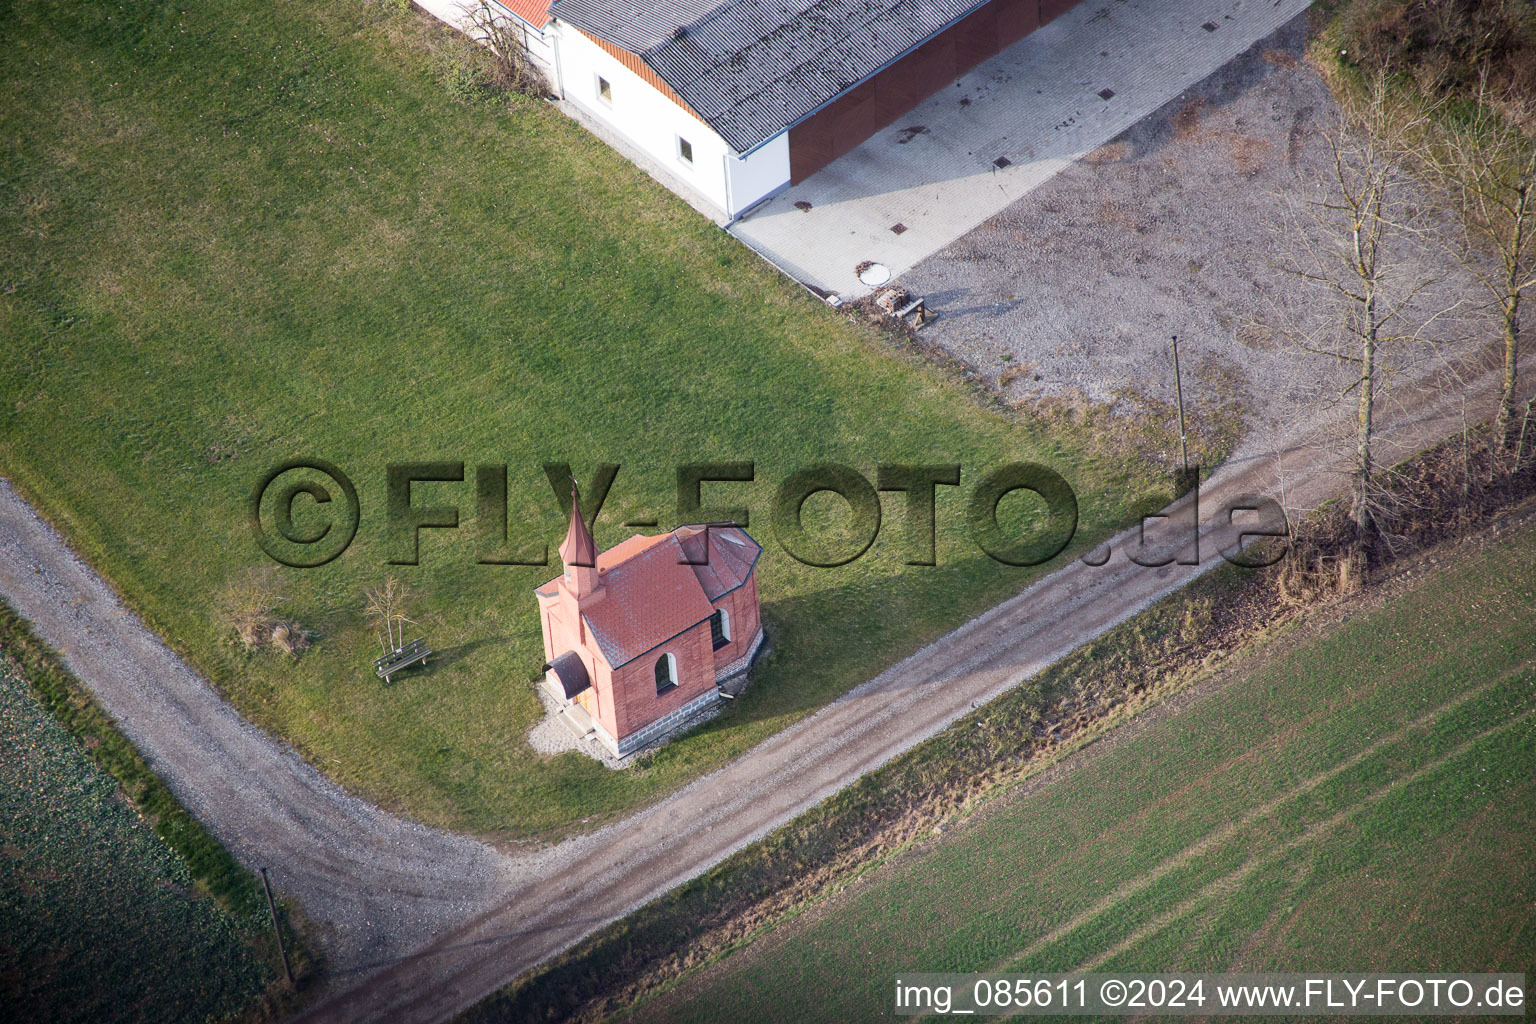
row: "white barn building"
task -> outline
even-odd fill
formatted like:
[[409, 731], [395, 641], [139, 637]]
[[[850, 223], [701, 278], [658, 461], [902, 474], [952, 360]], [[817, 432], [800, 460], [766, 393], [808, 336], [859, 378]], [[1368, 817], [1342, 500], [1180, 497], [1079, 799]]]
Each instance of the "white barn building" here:
[[[721, 222], [728, 222], [846, 153], [964, 73], [1072, 7], [1078, 0], [505, 0], [491, 0], [519, 23], [530, 55], [543, 69], [553, 93], [618, 140], [639, 165]], [[463, 28], [465, 0], [417, 0], [430, 14]]]

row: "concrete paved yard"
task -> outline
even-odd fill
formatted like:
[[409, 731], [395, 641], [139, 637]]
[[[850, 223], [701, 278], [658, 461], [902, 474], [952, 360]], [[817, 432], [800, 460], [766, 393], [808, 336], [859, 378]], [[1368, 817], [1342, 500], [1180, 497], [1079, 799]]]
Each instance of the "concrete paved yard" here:
[[898, 275], [1003, 209], [1081, 157], [1104, 144], [1304, 11], [1309, 0], [1088, 0], [938, 94], [846, 156], [761, 207], [732, 227], [732, 232], [798, 280], [851, 299], [869, 293], [855, 269], [867, 260], [882, 264]]

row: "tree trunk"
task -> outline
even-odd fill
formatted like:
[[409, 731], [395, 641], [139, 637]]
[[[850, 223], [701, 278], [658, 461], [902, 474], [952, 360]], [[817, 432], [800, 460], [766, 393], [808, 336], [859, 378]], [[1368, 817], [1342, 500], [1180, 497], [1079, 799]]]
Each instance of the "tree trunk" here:
[[1503, 378], [1499, 407], [1494, 426], [1494, 442], [1502, 450], [1508, 450], [1510, 446], [1517, 395], [1519, 317], [1520, 293], [1517, 275], [1520, 267], [1514, 267], [1503, 304], [1504, 332]]
[[[1527, 243], [1526, 224], [1531, 185], [1528, 178], [1523, 178], [1518, 186], [1511, 227], [1512, 231], [1505, 254], [1506, 284], [1503, 305], [1505, 336], [1502, 389], [1494, 429], [1494, 444], [1499, 450], [1507, 451], [1510, 445], [1517, 394], [1519, 326], [1520, 305], [1526, 267], [1524, 248]], [[1527, 173], [1536, 165], [1536, 153], [1533, 154]]]
[[1366, 320], [1361, 349], [1361, 371], [1357, 420], [1357, 459], [1353, 517], [1359, 539], [1363, 542], [1373, 526], [1369, 499], [1372, 471], [1372, 459], [1371, 450], [1373, 435], [1374, 391], [1374, 361], [1377, 339], [1377, 329], [1374, 320], [1374, 302], [1368, 298], [1366, 305]]

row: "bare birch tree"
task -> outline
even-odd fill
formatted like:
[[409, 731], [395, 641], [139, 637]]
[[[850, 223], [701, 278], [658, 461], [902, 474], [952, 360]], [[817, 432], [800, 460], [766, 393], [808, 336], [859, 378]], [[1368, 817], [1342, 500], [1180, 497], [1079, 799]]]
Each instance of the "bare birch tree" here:
[[1427, 172], [1426, 177], [1459, 213], [1464, 232], [1453, 244], [1442, 244], [1470, 275], [1487, 290], [1502, 320], [1502, 384], [1492, 440], [1497, 449], [1508, 452], [1514, 438], [1518, 384], [1522, 300], [1536, 284], [1536, 140], [1531, 134], [1536, 122], [1529, 98], [1491, 94], [1485, 74], [1470, 113], [1448, 110], [1442, 103], [1425, 122], [1425, 130], [1407, 133], [1408, 156]]
[[391, 574], [387, 574], [383, 585], [370, 585], [363, 590], [365, 612], [377, 633], [383, 632], [379, 639], [386, 653], [400, 649], [404, 644], [404, 626], [415, 621], [406, 615], [410, 598], [410, 590], [403, 581]]
[[1384, 135], [1384, 89], [1378, 86], [1361, 108], [1345, 115], [1336, 128], [1323, 134], [1328, 154], [1325, 169], [1304, 184], [1311, 195], [1293, 209], [1281, 244], [1289, 259], [1286, 268], [1316, 301], [1308, 306], [1310, 317], [1284, 316], [1273, 328], [1301, 350], [1327, 358], [1341, 371], [1332, 401], [1353, 404], [1351, 516], [1359, 549], [1375, 531], [1378, 496], [1375, 450], [1377, 411], [1387, 392], [1392, 368], [1391, 351], [1410, 343], [1423, 343], [1428, 320], [1414, 331], [1404, 325], [1415, 300], [1434, 280], [1410, 283], [1411, 264], [1396, 258], [1395, 247], [1402, 241], [1408, 210], [1402, 195], [1407, 179]]

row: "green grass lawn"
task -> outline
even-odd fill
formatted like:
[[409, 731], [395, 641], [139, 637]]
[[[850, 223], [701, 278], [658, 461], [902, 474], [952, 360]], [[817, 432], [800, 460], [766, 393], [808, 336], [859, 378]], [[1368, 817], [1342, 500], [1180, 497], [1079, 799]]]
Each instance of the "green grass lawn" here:
[[672, 1022], [734, 1020], [854, 1021], [889, 1016], [893, 978], [900, 972], [1228, 971], [1531, 971], [1536, 962], [1536, 603], [1536, 528], [1528, 527], [1419, 587], [1277, 656], [1260, 651], [1221, 691], [1079, 766], [1050, 787], [994, 805], [931, 848], [907, 855], [845, 897], [836, 898], [644, 1006], [639, 1017]]
[[[202, 4], [71, 2], [10, 4], [0, 63], [0, 467], [149, 620], [249, 715], [358, 792], [435, 824], [511, 837], [549, 835], [629, 809], [728, 759], [1026, 583], [1032, 574], [983, 559], [964, 531], [965, 497], [982, 472], [1017, 458], [1045, 461], [1067, 476], [1081, 499], [1081, 539], [1099, 535], [1166, 490], [1149, 464], [1118, 452], [1089, 455], [1083, 431], [1062, 423], [1024, 422], [985, 410], [945, 374], [893, 357], [887, 343], [805, 295], [545, 103], [528, 100], [466, 106], [451, 99], [434, 70], [425, 20], [352, 0], [231, 0]], [[759, 570], [765, 615], [775, 646], [752, 690], [719, 720], [632, 770], [615, 774], [576, 754], [541, 759], [524, 741], [541, 710], [530, 684], [543, 659], [532, 589], [559, 568], [476, 565], [474, 466], [509, 463], [513, 537], [560, 541], [564, 523], [539, 464], [568, 461], [585, 483], [599, 461], [623, 465], [595, 529], [605, 547], [634, 532], [618, 524], [647, 516], [675, 525], [677, 463], [755, 459], [757, 483], [707, 487], [707, 504], [747, 505], [768, 552]], [[318, 644], [298, 661], [238, 650], [218, 609], [219, 593], [243, 570], [266, 563], [247, 526], [246, 498], [269, 467], [297, 455], [330, 459], [357, 481], [364, 515], [356, 543], [328, 567], [282, 571], [283, 612], [317, 634]], [[769, 534], [769, 501], [790, 471], [827, 459], [872, 472], [878, 462], [961, 462], [965, 487], [939, 489], [939, 568], [907, 567], [901, 495], [886, 496], [886, 528], [870, 553], [843, 569], [808, 570], [783, 555]], [[360, 589], [386, 572], [385, 468], [391, 461], [465, 460], [469, 482], [417, 485], [418, 504], [457, 503], [464, 528], [423, 534], [420, 565], [398, 570], [417, 591], [417, 628], [442, 655], [431, 669], [382, 685], [369, 672], [379, 647], [361, 615]]]
[[35, 699], [25, 680], [0, 665], [0, 1002], [12, 1020], [128, 1024], [217, 1020], [250, 1007], [275, 976], [252, 948], [253, 930], [264, 924], [263, 916], [234, 917], [206, 896], [196, 895], [189, 868], [123, 800], [118, 786]]

